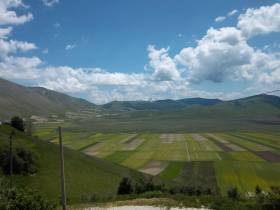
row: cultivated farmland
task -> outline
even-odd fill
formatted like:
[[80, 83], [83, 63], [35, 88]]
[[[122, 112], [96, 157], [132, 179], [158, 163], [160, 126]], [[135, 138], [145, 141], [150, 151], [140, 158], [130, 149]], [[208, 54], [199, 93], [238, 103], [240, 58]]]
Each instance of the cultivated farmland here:
[[[158, 176], [166, 180], [173, 181], [180, 184], [196, 188], [209, 189], [226, 194], [228, 188], [233, 187], [237, 187], [242, 193], [249, 194], [253, 191], [257, 185], [268, 191], [271, 186], [280, 186], [280, 144], [279, 133], [275, 132], [271, 133], [239, 132], [211, 133], [112, 133], [83, 132], [75, 131], [69, 129], [64, 129], [64, 138], [65, 146], [88, 155], [108, 160], [117, 164], [125, 166], [153, 176]], [[56, 132], [56, 128], [49, 125], [41, 125], [36, 130], [36, 135], [46, 140], [57, 143]]]

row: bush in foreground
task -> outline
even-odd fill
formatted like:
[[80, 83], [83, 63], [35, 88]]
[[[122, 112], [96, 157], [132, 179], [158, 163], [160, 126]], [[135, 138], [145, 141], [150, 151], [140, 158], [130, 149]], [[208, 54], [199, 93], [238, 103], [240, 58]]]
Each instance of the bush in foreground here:
[[0, 210], [54, 210], [56, 209], [56, 205], [47, 200], [39, 194], [36, 192], [30, 189], [22, 189], [20, 190], [16, 188], [9, 189], [6, 184], [2, 181], [0, 183]]
[[[29, 151], [24, 148], [20, 147], [13, 149], [13, 173], [15, 174], [24, 175], [33, 174], [37, 172], [37, 167], [35, 161], [34, 155]], [[0, 167], [1, 167], [4, 174], [9, 175], [10, 171], [10, 152], [8, 148], [4, 147], [5, 148], [0, 148]]]

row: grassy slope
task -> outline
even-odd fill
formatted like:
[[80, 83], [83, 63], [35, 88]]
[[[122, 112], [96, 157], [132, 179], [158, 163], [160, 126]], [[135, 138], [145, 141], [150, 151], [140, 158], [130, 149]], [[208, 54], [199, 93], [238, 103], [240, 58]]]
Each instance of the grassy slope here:
[[18, 115], [24, 117], [29, 117], [32, 115], [49, 116], [55, 114], [64, 116], [65, 112], [68, 111], [91, 110], [95, 108], [95, 105], [85, 100], [69, 96], [68, 95], [42, 88], [35, 87], [31, 88], [26, 87], [0, 78], [0, 120], [10, 119], [11, 116]]
[[[81, 202], [81, 197], [93, 194], [98, 194], [105, 197], [114, 195], [116, 193], [117, 187], [122, 176], [142, 176], [142, 174], [109, 162], [95, 158], [89, 157], [81, 153], [67, 149], [65, 149], [65, 161], [66, 185], [68, 198], [71, 203]], [[59, 170], [59, 153], [58, 146], [41, 140], [28, 138], [21, 133], [17, 132], [14, 144], [26, 147], [36, 153], [39, 169], [38, 173], [34, 176], [16, 176], [15, 179], [17, 185], [29, 186], [39, 190], [51, 199], [58, 200], [60, 191]], [[11, 128], [4, 126], [0, 126], [0, 145], [4, 145], [7, 144], [8, 134]]]

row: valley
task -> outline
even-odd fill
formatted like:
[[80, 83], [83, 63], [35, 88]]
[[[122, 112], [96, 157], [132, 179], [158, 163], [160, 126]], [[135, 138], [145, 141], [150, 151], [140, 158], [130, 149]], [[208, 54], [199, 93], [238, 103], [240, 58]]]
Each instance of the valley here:
[[[280, 151], [279, 132], [229, 132], [207, 133], [117, 133], [83, 132], [71, 131], [71, 128], [64, 127], [64, 142], [65, 146], [71, 149], [79, 151], [87, 155], [100, 158], [129, 168], [138, 170], [140, 172], [197, 188], [210, 188], [225, 195], [230, 187], [236, 186], [243, 193], [248, 195], [253, 194], [254, 190], [257, 185], [261, 186], [263, 190], [269, 190], [271, 186], [278, 186], [280, 182], [278, 175], [280, 174]], [[57, 144], [58, 140], [56, 136], [56, 128], [47, 124], [38, 126], [34, 134], [45, 140]]]

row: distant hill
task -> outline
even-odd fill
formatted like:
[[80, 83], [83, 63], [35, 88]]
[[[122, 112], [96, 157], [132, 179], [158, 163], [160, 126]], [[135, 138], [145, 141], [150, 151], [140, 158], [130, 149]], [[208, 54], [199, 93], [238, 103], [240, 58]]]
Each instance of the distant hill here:
[[218, 104], [219, 103], [223, 101], [216, 99], [192, 98], [186, 98], [188, 99], [172, 100], [171, 99], [152, 101], [114, 101], [106, 104], [102, 106], [103, 108], [112, 110], [117, 111], [140, 110], [172, 110], [181, 109], [194, 105], [201, 105], [205, 106]]
[[42, 96], [46, 98], [53, 103], [61, 107], [63, 107], [63, 109], [76, 111], [78, 110], [91, 109], [95, 107], [95, 105], [94, 104], [89, 102], [86, 100], [79, 98], [72, 97], [65, 94], [50, 90], [45, 88], [39, 87], [31, 87], [28, 89], [30, 89], [36, 92]]
[[72, 97], [65, 94], [60, 93], [43, 88], [37, 87], [31, 88], [20, 85], [14, 83], [0, 78], [0, 117], [6, 119], [12, 117], [10, 116], [19, 115], [23, 117], [27, 117], [33, 115], [48, 116], [54, 114], [63, 114], [67, 111], [76, 111], [84, 109], [91, 109], [95, 107], [95, 105], [85, 100]]
[[[180, 108], [161, 109], [147, 109], [147, 105], [144, 109], [136, 109], [137, 105], [126, 102], [119, 103], [115, 102], [105, 105], [110, 110], [116, 110], [111, 112], [111, 115], [107, 115], [97, 121], [93, 120], [89, 122], [84, 122], [82, 125], [84, 129], [108, 132], [109, 131], [116, 132], [125, 131], [130, 132], [134, 131], [157, 132], [189, 132], [238, 131], [269, 131], [273, 130], [276, 131], [280, 129], [280, 97], [271, 95], [257, 95], [230, 101], [218, 101], [208, 105], [204, 104], [193, 103]], [[129, 109], [125, 109], [122, 107], [129, 107]]]

